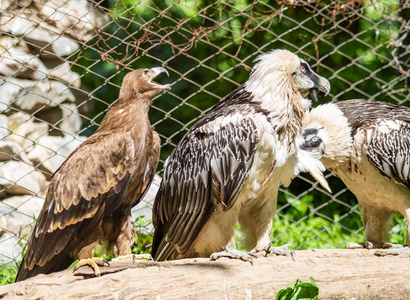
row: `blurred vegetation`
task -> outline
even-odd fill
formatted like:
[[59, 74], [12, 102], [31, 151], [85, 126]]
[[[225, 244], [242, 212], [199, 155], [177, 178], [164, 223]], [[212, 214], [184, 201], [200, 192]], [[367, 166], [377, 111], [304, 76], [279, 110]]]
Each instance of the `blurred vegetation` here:
[[278, 292], [274, 300], [318, 300], [319, 290], [313, 278], [311, 276], [307, 282], [297, 279], [293, 282], [290, 283], [280, 290]]

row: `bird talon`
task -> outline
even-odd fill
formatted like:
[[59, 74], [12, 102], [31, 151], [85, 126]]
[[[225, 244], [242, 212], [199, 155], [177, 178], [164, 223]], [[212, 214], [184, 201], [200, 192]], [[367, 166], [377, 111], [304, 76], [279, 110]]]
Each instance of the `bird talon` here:
[[94, 272], [94, 276], [98, 277], [99, 275], [100, 277], [101, 273], [99, 266], [103, 266], [105, 265], [110, 266], [108, 260], [96, 257], [92, 257], [94, 258], [86, 259], [80, 259], [78, 263], [75, 266], [73, 270], [73, 274], [74, 273], [80, 268], [84, 266], [89, 266]]
[[253, 261], [252, 257], [258, 258], [257, 257], [254, 253], [248, 252], [238, 251], [240, 250], [226, 248], [226, 249], [220, 252], [216, 252], [211, 254], [210, 259], [210, 261], [214, 261], [220, 258], [225, 257], [233, 259], [239, 259], [246, 262], [250, 262], [253, 267]]
[[265, 257], [269, 256], [268, 255], [268, 254], [272, 254], [281, 255], [289, 257], [294, 261], [296, 260], [296, 252], [293, 250], [288, 249], [291, 247], [291, 248], [296, 249], [293, 245], [289, 243], [278, 247], [272, 247], [270, 242], [269, 244], [263, 247], [255, 248], [250, 252], [254, 253], [265, 252]]
[[110, 263], [108, 262], [111, 260], [102, 259], [103, 265], [103, 266], [106, 265], [109, 267], [110, 267]]

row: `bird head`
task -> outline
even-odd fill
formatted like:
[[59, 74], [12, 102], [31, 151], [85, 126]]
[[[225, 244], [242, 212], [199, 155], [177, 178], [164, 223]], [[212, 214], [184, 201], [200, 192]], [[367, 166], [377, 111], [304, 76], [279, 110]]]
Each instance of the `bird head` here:
[[303, 124], [302, 141], [300, 144], [300, 149], [310, 152], [314, 158], [320, 159], [327, 168], [334, 168], [347, 161], [350, 156], [352, 145], [351, 128], [348, 123], [348, 121], [336, 104], [332, 103], [321, 105], [311, 110], [305, 117]]
[[[276, 93], [285, 93], [290, 89], [299, 92], [306, 91], [310, 91], [312, 98], [316, 101], [319, 90], [326, 95], [330, 92], [330, 82], [325, 78], [320, 76], [314, 72], [306, 61], [300, 58], [295, 54], [287, 50], [281, 49], [277, 49], [260, 55], [256, 58], [257, 62], [252, 70], [249, 80], [247, 84], [248, 89], [258, 96], [263, 98], [265, 92]], [[279, 95], [281, 98], [285, 95]]]
[[300, 144], [300, 149], [307, 151], [315, 158], [321, 160], [323, 156], [325, 148], [325, 143], [323, 142], [323, 138], [327, 139], [326, 138], [326, 133], [323, 127], [317, 126], [313, 126], [315, 127], [310, 127], [303, 130], [302, 134], [302, 138], [303, 140]]
[[130, 97], [136, 97], [134, 96], [142, 97], [142, 99], [147, 99], [150, 101], [159, 93], [164, 90], [170, 90], [170, 85], [168, 84], [162, 85], [153, 81], [160, 73], [166, 73], [169, 77], [169, 75], [166, 69], [162, 67], [156, 67], [152, 68], [138, 69], [127, 74], [124, 78], [121, 88], [119, 99]]
[[325, 178], [323, 173], [326, 169], [321, 160], [325, 146], [321, 137], [322, 132], [323, 128], [308, 128], [304, 130], [302, 135], [296, 138], [296, 144], [298, 148], [296, 152], [297, 162], [295, 174], [302, 172], [309, 172], [325, 189], [331, 193], [331, 190], [326, 179]]
[[313, 100], [317, 101], [318, 92], [324, 92], [325, 96], [329, 93], [330, 89], [330, 85], [329, 81], [325, 78], [320, 76], [314, 72], [306, 61], [300, 58], [300, 63], [292, 75], [293, 75], [296, 85], [300, 90], [308, 90]]

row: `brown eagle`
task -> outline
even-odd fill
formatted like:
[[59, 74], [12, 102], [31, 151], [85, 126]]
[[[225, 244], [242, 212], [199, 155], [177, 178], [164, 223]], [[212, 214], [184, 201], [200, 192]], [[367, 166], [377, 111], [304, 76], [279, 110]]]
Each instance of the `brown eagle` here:
[[134, 241], [134, 231], [131, 219], [131, 208], [142, 200], [151, 183], [159, 160], [160, 138], [152, 128], [148, 118], [148, 112], [153, 98], [164, 89], [170, 89], [169, 85], [161, 85], [151, 81], [159, 74], [166, 71], [162, 66], [149, 69], [139, 69], [131, 72], [125, 76], [120, 91], [118, 101], [107, 113], [96, 132], [77, 148], [70, 155], [52, 177], [44, 204], [28, 242], [27, 248], [15, 281], [20, 281], [41, 273], [46, 274], [62, 270], [70, 266], [76, 259], [80, 260], [77, 266], [90, 265], [98, 276], [100, 272], [98, 265], [105, 263], [101, 258], [93, 258], [93, 249], [102, 242], [111, 251], [115, 245], [119, 256], [131, 255], [131, 247]]

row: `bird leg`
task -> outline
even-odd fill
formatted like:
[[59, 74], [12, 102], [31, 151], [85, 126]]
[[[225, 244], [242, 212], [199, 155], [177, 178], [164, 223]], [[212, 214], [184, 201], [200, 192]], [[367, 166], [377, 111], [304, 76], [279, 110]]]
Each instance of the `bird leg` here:
[[151, 254], [132, 254], [131, 249], [136, 239], [136, 234], [133, 223], [130, 216], [126, 215], [120, 220], [121, 228], [120, 233], [117, 238], [116, 243], [118, 251], [118, 256], [113, 260], [125, 260], [132, 259], [133, 263], [137, 260], [141, 260], [145, 259], [149, 260], [153, 260]]
[[406, 209], [405, 217], [407, 225], [407, 233], [406, 246], [394, 244], [386, 243], [392, 245], [392, 247], [388, 247], [391, 249], [385, 250], [380, 250], [375, 252], [375, 255], [379, 256], [394, 255], [406, 254], [410, 254], [410, 209]]
[[240, 251], [236, 249], [231, 246], [226, 246], [224, 251], [212, 253], [210, 257], [210, 261], [214, 261], [218, 259], [223, 257], [227, 257], [233, 259], [239, 259], [243, 261], [249, 261], [253, 266], [253, 261], [252, 257], [257, 258], [257, 257], [254, 253], [248, 252]]
[[99, 266], [104, 266], [105, 264], [108, 266], [110, 266], [109, 262], [107, 260], [97, 257], [91, 257], [93, 258], [86, 259], [82, 259], [76, 264], [74, 268], [73, 273], [81, 267], [85, 266], [86, 265], [90, 267], [94, 270], [94, 275], [98, 277], [99, 275], [100, 277], [101, 273]]
[[289, 247], [296, 248], [291, 244], [287, 244], [277, 247], [272, 247], [271, 242], [270, 242], [264, 246], [260, 247], [256, 247], [250, 251], [252, 252], [250, 253], [260, 253], [264, 252], [264, 254], [265, 258], [268, 254], [273, 254], [278, 255], [285, 256], [295, 261], [296, 257], [296, 254], [294, 250], [290, 250]]

